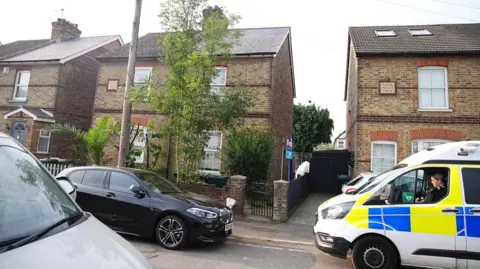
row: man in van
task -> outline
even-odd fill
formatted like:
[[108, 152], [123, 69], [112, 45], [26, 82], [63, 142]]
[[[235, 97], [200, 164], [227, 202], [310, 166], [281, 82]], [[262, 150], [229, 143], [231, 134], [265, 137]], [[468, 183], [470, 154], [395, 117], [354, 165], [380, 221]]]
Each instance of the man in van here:
[[426, 191], [425, 192], [424, 196], [419, 197], [414, 200], [418, 203], [432, 203], [437, 202], [443, 199], [447, 194], [447, 189], [445, 185], [445, 179], [444, 175], [440, 173], [436, 173], [431, 176], [431, 181], [432, 187], [430, 188]]

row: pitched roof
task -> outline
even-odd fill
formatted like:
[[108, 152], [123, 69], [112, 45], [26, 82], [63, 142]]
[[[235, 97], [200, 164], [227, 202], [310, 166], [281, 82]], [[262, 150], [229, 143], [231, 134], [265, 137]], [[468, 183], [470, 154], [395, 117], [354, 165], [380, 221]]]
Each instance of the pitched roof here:
[[[65, 62], [102, 46], [116, 40], [123, 44], [119, 36], [98, 36], [96, 37], [85, 37], [63, 40], [58, 42], [49, 40], [40, 40], [18, 41], [4, 45], [0, 47], [0, 62], [21, 62], [54, 61]], [[2, 47], [9, 47], [5, 49]]]
[[[353, 27], [349, 27], [349, 37], [350, 37], [357, 55], [366, 54], [405, 54], [452, 53], [480, 53], [480, 23], [473, 24], [450, 24], [428, 25], [381, 26]], [[426, 29], [433, 34], [429, 36], [413, 36], [408, 30], [412, 29]], [[377, 37], [374, 30], [394, 30], [396, 37]]]
[[41, 47], [42, 46], [47, 44], [52, 41], [48, 39], [43, 39], [39, 40], [23, 40], [17, 41], [0, 46], [0, 60], [17, 55], [20, 53], [29, 51], [35, 48]]
[[53, 123], [55, 122], [54, 115], [50, 112], [40, 108], [27, 108], [20, 106], [15, 109], [9, 112], [4, 114], [4, 119], [8, 119], [9, 117], [18, 113], [25, 113], [36, 121], [50, 122]]
[[[280, 27], [278, 28], [262, 28], [240, 29], [236, 29], [233, 31], [242, 31], [242, 34], [238, 40], [238, 43], [231, 48], [231, 53], [235, 55], [262, 54], [275, 54], [283, 43], [290, 31], [290, 27]], [[161, 54], [161, 49], [158, 43], [158, 38], [166, 33], [149, 33], [139, 38], [137, 45], [137, 58], [150, 58], [159, 57]], [[108, 52], [98, 57], [98, 59], [124, 58], [128, 58], [130, 42], [120, 48], [110, 52]]]

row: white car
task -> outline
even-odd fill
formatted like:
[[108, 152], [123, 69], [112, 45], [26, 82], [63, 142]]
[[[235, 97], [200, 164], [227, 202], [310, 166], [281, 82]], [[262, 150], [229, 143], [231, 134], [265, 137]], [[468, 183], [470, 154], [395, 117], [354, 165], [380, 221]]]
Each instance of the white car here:
[[376, 173], [372, 172], [365, 172], [361, 173], [356, 177], [346, 183], [342, 186], [342, 193], [346, 193], [350, 192], [355, 191], [362, 186], [367, 183], [377, 175]]
[[15, 140], [7, 135], [0, 133], [0, 203], [0, 269], [21, 269], [42, 268], [61, 269], [108, 268], [141, 269], [152, 268], [145, 257], [130, 243], [88, 213], [83, 211], [74, 201], [76, 191], [72, 184], [65, 178], [55, 179], [37, 159], [26, 149]]

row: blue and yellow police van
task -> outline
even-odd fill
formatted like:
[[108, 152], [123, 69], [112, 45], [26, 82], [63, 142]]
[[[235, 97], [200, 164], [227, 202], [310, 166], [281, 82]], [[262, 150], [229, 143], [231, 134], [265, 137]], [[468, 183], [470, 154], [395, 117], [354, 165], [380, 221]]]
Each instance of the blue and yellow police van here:
[[[480, 269], [480, 141], [463, 141], [438, 145], [421, 151], [405, 159], [389, 170], [377, 176], [374, 180], [360, 188], [354, 194], [342, 194], [326, 201], [318, 207], [313, 230], [317, 248], [330, 255], [341, 258], [347, 258], [350, 252], [354, 266], [358, 269], [391, 269], [403, 266], [414, 266], [424, 268]], [[430, 193], [440, 194], [435, 196]]]

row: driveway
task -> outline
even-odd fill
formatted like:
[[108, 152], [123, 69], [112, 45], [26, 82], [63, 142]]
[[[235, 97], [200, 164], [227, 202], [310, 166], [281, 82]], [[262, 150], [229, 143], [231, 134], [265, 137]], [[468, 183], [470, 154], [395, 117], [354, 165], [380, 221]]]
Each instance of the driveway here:
[[297, 224], [313, 225], [315, 220], [315, 213], [317, 209], [320, 204], [336, 195], [333, 194], [315, 193], [311, 193], [300, 206], [293, 214], [287, 222]]

